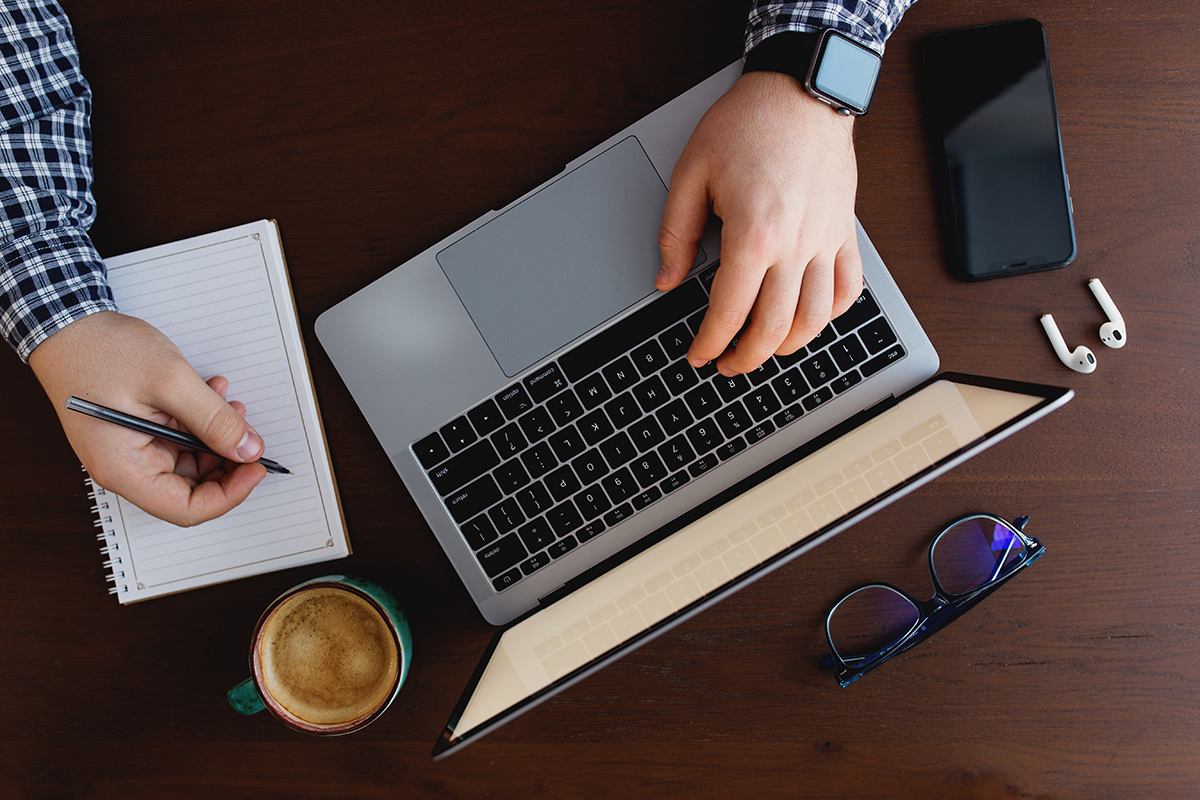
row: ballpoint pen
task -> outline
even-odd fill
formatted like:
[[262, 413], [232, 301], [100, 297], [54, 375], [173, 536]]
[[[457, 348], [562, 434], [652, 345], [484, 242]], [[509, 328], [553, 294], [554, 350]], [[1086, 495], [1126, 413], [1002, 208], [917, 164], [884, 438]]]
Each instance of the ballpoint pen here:
[[[188, 448], [223, 457], [211, 449], [195, 436], [176, 430], [97, 404], [86, 401], [74, 396], [69, 396], [66, 401], [66, 408], [80, 413], [164, 440]], [[292, 474], [287, 468], [267, 458], [260, 458], [257, 463], [261, 464], [270, 472], [286, 474]]]

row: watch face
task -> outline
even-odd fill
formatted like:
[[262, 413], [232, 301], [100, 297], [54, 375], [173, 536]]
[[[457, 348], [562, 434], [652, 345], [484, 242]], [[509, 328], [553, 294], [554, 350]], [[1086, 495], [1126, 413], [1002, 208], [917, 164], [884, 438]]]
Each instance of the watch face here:
[[873, 51], [833, 31], [827, 31], [817, 61], [815, 73], [811, 77], [811, 87], [815, 92], [856, 113], [864, 113], [870, 104], [881, 66], [881, 57]]

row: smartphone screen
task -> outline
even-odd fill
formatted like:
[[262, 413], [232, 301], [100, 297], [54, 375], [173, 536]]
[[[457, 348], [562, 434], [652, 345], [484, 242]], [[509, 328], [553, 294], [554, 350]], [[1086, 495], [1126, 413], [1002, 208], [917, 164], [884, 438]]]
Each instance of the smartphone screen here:
[[1075, 257], [1075, 237], [1045, 33], [1037, 19], [1020, 20], [936, 34], [922, 41], [920, 52], [921, 75], [947, 234], [948, 254], [959, 278], [978, 280], [1066, 266]]

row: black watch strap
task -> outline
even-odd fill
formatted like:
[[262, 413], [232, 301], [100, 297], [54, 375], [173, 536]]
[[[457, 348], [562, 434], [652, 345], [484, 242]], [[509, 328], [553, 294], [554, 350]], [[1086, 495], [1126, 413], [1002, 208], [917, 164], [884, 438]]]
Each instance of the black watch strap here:
[[792, 76], [804, 84], [807, 78], [815, 50], [820, 40], [820, 33], [814, 32], [784, 31], [768, 37], [752, 49], [746, 57], [743, 73], [762, 71], [778, 72]]

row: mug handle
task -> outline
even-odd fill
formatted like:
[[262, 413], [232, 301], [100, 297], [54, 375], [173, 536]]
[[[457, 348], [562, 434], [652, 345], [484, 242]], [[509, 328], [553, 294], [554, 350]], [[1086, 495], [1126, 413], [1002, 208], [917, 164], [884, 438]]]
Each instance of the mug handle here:
[[227, 692], [227, 698], [232, 708], [240, 714], [248, 716], [260, 712], [266, 708], [265, 704], [252, 679], [248, 678]]

